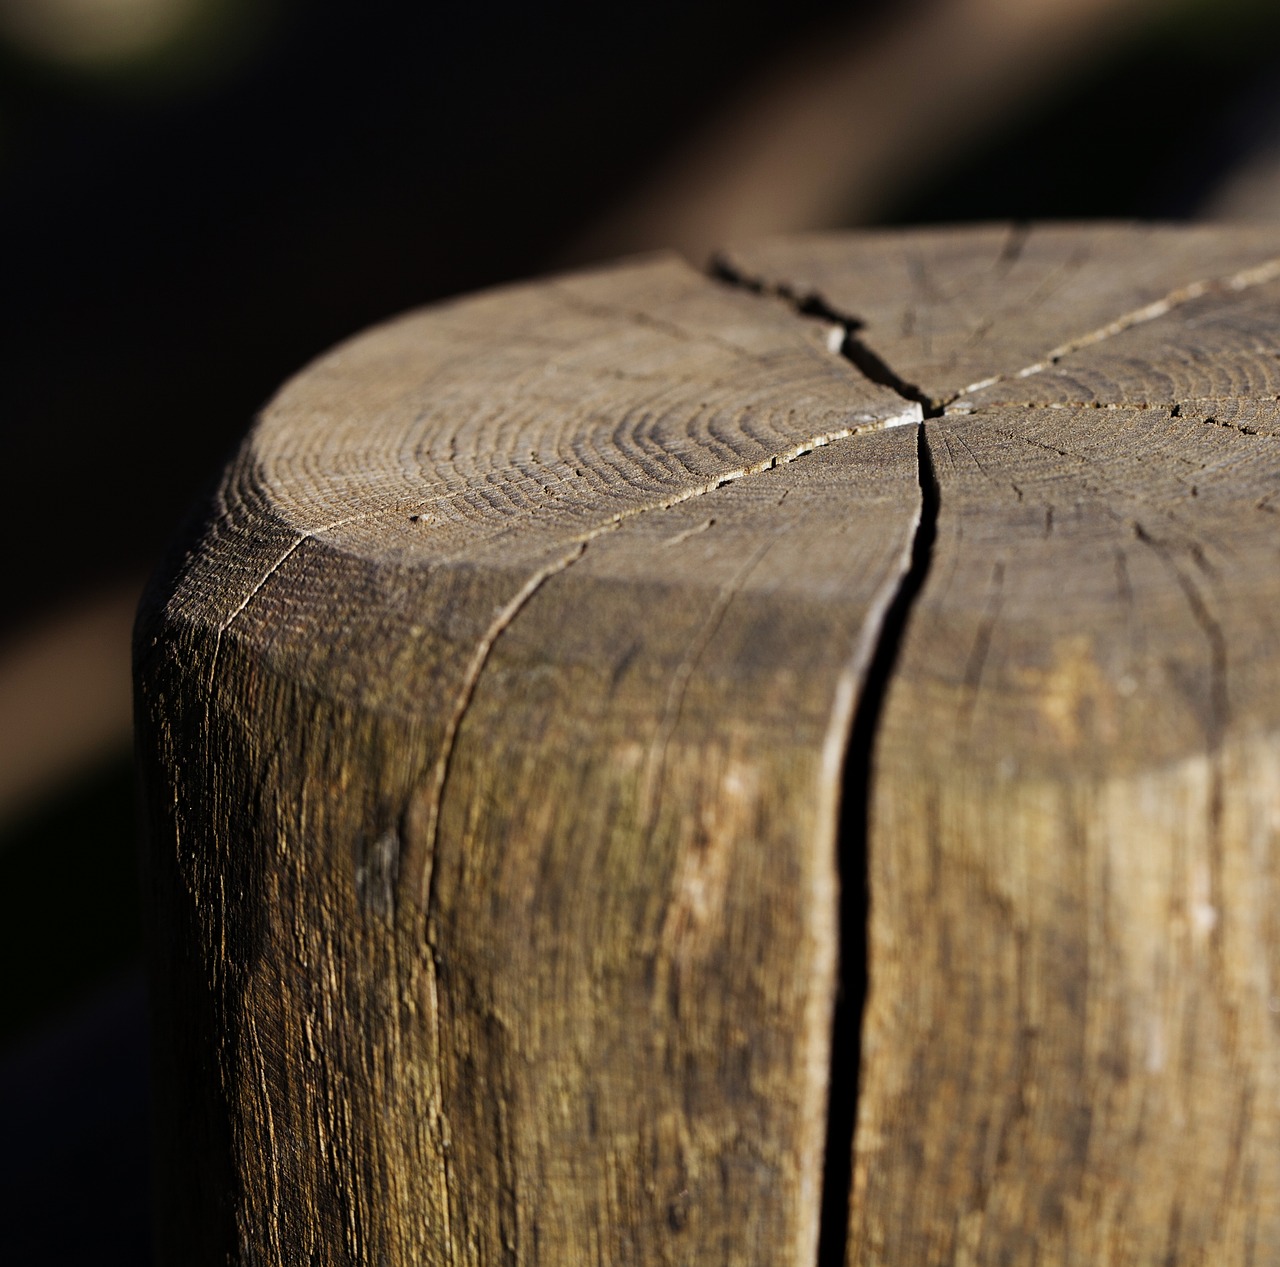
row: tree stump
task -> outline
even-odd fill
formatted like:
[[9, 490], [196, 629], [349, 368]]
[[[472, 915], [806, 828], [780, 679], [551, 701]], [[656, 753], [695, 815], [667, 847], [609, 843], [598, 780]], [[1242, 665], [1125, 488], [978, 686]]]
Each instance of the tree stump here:
[[1280, 1261], [1280, 234], [1107, 226], [898, 233], [789, 239], [726, 254], [708, 274], [663, 257], [486, 293], [397, 319], [322, 356], [276, 396], [145, 598], [136, 636], [138, 734], [149, 823], [148, 880], [154, 939], [160, 1260], [165, 1264], [1242, 1264]]

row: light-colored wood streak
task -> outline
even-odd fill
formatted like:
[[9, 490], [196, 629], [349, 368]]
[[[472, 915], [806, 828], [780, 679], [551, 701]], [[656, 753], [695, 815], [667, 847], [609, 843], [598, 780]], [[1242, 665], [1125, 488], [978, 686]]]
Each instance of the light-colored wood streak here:
[[[830, 236], [731, 251], [736, 287], [663, 257], [497, 291], [399, 318], [327, 354], [282, 389], [151, 587], [135, 633], [138, 739], [149, 820], [162, 1263], [787, 1265], [837, 1262], [847, 1222], [849, 1264], [1217, 1264], [1280, 1259], [1280, 420], [1277, 233], [1099, 226]], [[868, 996], [859, 1007], [864, 881]], [[844, 1122], [841, 1090], [858, 1080], [856, 1121]]]

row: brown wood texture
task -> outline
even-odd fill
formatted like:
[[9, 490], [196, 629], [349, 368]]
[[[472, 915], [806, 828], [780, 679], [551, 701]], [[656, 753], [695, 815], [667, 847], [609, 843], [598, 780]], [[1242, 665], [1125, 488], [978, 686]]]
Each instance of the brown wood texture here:
[[665, 258], [493, 292], [405, 317], [340, 346], [281, 390], [144, 600], [134, 644], [154, 942], [160, 1255], [163, 1263], [836, 1263], [869, 1263], [1264, 1263], [1280, 1254], [1280, 524], [1280, 235], [1096, 226], [798, 238], [726, 253], [712, 277]]

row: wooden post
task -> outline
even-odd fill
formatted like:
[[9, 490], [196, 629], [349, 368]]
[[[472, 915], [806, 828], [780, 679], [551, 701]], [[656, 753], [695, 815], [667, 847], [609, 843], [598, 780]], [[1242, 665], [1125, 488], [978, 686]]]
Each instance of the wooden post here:
[[160, 1256], [162, 1264], [1111, 1264], [1268, 1262], [1280, 1254], [1280, 234], [1098, 227], [829, 236], [728, 253], [708, 276], [666, 257], [484, 294], [395, 320], [325, 355], [280, 391], [144, 601], [136, 636], [138, 738], [147, 803], [155, 984]]

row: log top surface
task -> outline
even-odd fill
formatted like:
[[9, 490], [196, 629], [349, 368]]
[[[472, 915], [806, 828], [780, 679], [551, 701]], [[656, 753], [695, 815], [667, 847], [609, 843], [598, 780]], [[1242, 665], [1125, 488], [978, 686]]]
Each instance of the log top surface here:
[[[1274, 441], [1280, 422], [1280, 239], [1272, 230], [1113, 226], [1017, 227], [814, 236], [725, 251], [710, 277], [669, 256], [500, 289], [406, 315], [351, 340], [303, 370], [266, 408], [221, 492], [217, 554], [199, 555], [174, 597], [188, 618], [243, 636], [303, 552], [336, 552], [386, 579], [415, 569], [490, 570], [528, 580], [574, 564], [577, 580], [718, 588], [725, 579], [700, 559], [777, 499], [771, 485], [749, 480], [828, 446], [930, 416], [932, 481], [945, 465], [950, 503], [968, 510], [955, 581], [936, 576], [926, 600], [949, 608], [942, 638], [968, 639], [997, 600], [1001, 630], [1029, 626], [1022, 662], [985, 682], [985, 696], [1013, 709], [1065, 673], [1092, 720], [1032, 727], [1056, 755], [1055, 737], [1099, 752], [1099, 725], [1116, 759], [1157, 760], [1197, 742], [1213, 709], [1230, 708], [1264, 726], [1278, 720], [1269, 667], [1276, 659]], [[1231, 684], [1194, 691], [1180, 668], [1163, 685], [1170, 714], [1157, 728], [1133, 711], [1133, 684], [1188, 656], [1220, 603], [1231, 607], [1239, 663]], [[830, 596], [840, 588], [843, 563], [789, 535], [805, 564], [746, 576], [744, 585]], [[816, 497], [844, 497], [830, 456], [791, 472]], [[1133, 656], [1134, 602], [1157, 639], [1177, 642]], [[857, 492], [870, 498], [907, 476], [880, 463]], [[624, 524], [637, 548], [583, 551]], [[746, 479], [730, 505], [752, 507], [738, 516], [716, 513], [726, 488]], [[997, 565], [1014, 549], [1038, 562], [1014, 573]], [[786, 537], [797, 502], [773, 524]], [[283, 655], [287, 644], [277, 627], [269, 641]], [[648, 548], [677, 536], [684, 549]], [[859, 460], [878, 461], [880, 439]], [[719, 532], [693, 539], [709, 520]]]

